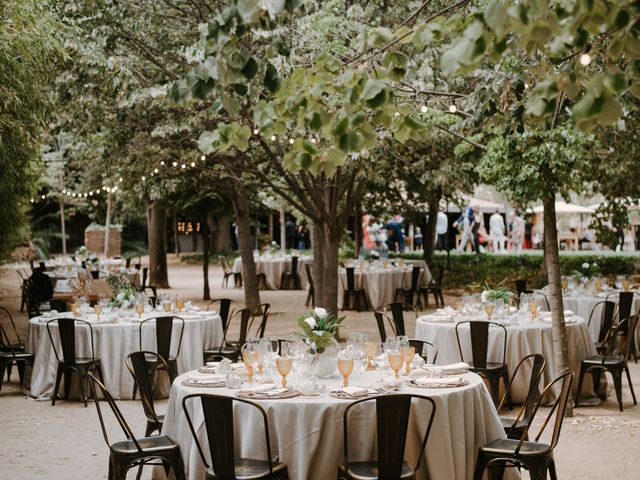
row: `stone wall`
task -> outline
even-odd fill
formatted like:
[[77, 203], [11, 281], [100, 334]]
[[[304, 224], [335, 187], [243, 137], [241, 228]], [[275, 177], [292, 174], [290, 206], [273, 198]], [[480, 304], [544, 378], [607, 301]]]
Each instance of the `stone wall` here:
[[[85, 229], [84, 244], [88, 251], [100, 255], [104, 253], [105, 231], [105, 227], [98, 228], [93, 227]], [[107, 256], [112, 257], [121, 255], [121, 228], [117, 227], [110, 227], [109, 244]]]

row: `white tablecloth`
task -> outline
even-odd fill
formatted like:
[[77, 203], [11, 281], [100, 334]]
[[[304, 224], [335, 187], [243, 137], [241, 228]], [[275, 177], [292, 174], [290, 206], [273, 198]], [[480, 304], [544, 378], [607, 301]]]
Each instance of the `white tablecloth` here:
[[[364, 288], [366, 292], [369, 305], [373, 310], [380, 310], [390, 303], [395, 301], [396, 288], [411, 287], [412, 266], [408, 265], [404, 267], [371, 267], [363, 269], [355, 267], [355, 284], [356, 288]], [[347, 287], [347, 278], [346, 269], [339, 269], [340, 282], [338, 294], [338, 305], [341, 309], [343, 300], [343, 292]], [[420, 261], [424, 269], [421, 274], [419, 286], [425, 286], [431, 281], [431, 274], [424, 261]], [[404, 300], [399, 297], [399, 302]]]
[[[550, 323], [535, 322], [507, 326], [507, 345], [505, 361], [509, 367], [511, 375], [522, 358], [530, 354], [539, 353], [544, 355], [546, 363], [543, 379], [545, 385], [557, 376], [553, 352], [552, 327]], [[430, 323], [431, 314], [417, 318], [416, 327], [416, 334], [415, 338], [432, 342], [438, 347], [437, 363], [441, 365], [461, 361], [455, 334], [455, 322], [445, 323]], [[569, 364], [577, 376], [573, 384], [574, 392], [577, 388], [577, 380], [582, 360], [597, 353], [591, 335], [583, 318], [574, 317], [578, 322], [566, 324], [569, 348]], [[503, 342], [503, 330], [498, 327], [490, 327], [488, 357], [488, 361], [498, 361], [502, 360]], [[530, 368], [526, 368], [524, 376], [520, 372], [512, 390], [512, 401], [523, 402], [527, 393]], [[469, 337], [469, 329], [468, 324], [460, 327], [461, 343], [465, 360], [471, 360], [471, 345]], [[591, 376], [585, 376], [582, 394], [593, 395]]]
[[[403, 386], [401, 391], [430, 396], [435, 400], [437, 411], [426, 449], [426, 471], [424, 460], [417, 478], [471, 480], [478, 447], [488, 442], [505, 436], [489, 394], [480, 377], [474, 374], [467, 374], [470, 385], [448, 389], [420, 389]], [[336, 478], [337, 467], [343, 460], [343, 412], [349, 401], [334, 398], [325, 394], [318, 397], [298, 397], [290, 399], [257, 401], [267, 412], [271, 437], [272, 455], [287, 464], [291, 480], [324, 480]], [[182, 409], [182, 400], [187, 394], [198, 393], [234, 396], [234, 391], [224, 388], [195, 388], [182, 386], [183, 376], [176, 379], [172, 387], [162, 432], [179, 443], [187, 471], [187, 479], [194, 480], [204, 479], [204, 469]], [[235, 404], [237, 454], [264, 459], [264, 436], [261, 418], [250, 406]], [[374, 452], [375, 405], [372, 401], [356, 423], [350, 425], [350, 459], [367, 458]], [[405, 458], [414, 464], [429, 413], [413, 405]], [[201, 408], [198, 401], [191, 400], [188, 404], [193, 422], [204, 450], [209, 451]], [[382, 377], [380, 371], [351, 376], [351, 385], [371, 385]], [[327, 385], [336, 386], [340, 380], [327, 380]]]
[[[95, 357], [101, 359], [106, 385], [116, 399], [131, 399], [134, 382], [125, 365], [125, 358], [132, 352], [139, 350], [139, 322], [113, 323], [97, 323], [95, 315], [89, 315], [93, 330]], [[222, 342], [223, 334], [221, 319], [215, 312], [182, 313], [185, 323], [181, 349], [177, 359], [179, 373], [195, 369], [203, 365], [203, 349], [216, 347]], [[35, 397], [50, 397], [54, 388], [57, 362], [47, 331], [46, 323], [47, 319], [35, 317], [29, 321], [27, 344], [27, 351], [35, 354], [35, 362], [31, 377], [31, 395]], [[76, 326], [76, 351], [78, 356], [90, 357], [91, 352], [89, 328], [79, 322]], [[153, 323], [143, 325], [143, 349], [156, 351], [155, 327]], [[176, 354], [179, 339], [180, 325], [179, 321], [174, 321], [171, 353]], [[53, 323], [51, 331], [59, 354], [61, 356], [61, 347], [57, 330], [57, 323]], [[144, 313], [143, 319], [153, 315]], [[156, 312], [155, 316], [163, 314]]]
[[[256, 272], [265, 274], [268, 289], [280, 289], [280, 281], [282, 273], [291, 271], [291, 255], [281, 256], [276, 255], [272, 257], [262, 256], [254, 259], [256, 266]], [[306, 256], [298, 256], [298, 267], [297, 271], [300, 276], [302, 289], [308, 289], [309, 285], [305, 267], [305, 263], [313, 264], [313, 258]], [[242, 259], [239, 257], [234, 260], [233, 272], [242, 272]]]

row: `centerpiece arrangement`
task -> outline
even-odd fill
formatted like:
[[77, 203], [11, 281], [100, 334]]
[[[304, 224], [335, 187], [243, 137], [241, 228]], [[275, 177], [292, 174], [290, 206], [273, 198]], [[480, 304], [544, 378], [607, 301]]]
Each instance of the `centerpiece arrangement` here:
[[335, 338], [337, 332], [345, 317], [335, 317], [335, 315], [329, 313], [323, 308], [318, 307], [306, 314], [301, 316], [296, 320], [302, 331], [296, 333], [304, 342], [307, 347], [307, 351], [311, 357], [311, 363], [309, 367], [309, 374], [313, 375], [319, 378], [326, 378], [331, 376], [335, 373], [337, 356], [340, 350], [339, 345]]
[[488, 284], [485, 284], [485, 288], [481, 294], [481, 299], [482, 303], [501, 301], [506, 305], [509, 305], [514, 296], [513, 292], [507, 288], [498, 286], [498, 287], [492, 289]]
[[600, 274], [601, 270], [598, 264], [594, 262], [590, 263], [589, 262], [585, 262], [581, 264], [580, 268], [574, 271], [573, 274], [578, 280], [583, 279], [589, 279]]
[[112, 307], [120, 306], [125, 308], [134, 303], [135, 295], [134, 288], [129, 279], [124, 274], [111, 274], [107, 277], [106, 281], [113, 293], [112, 301], [110, 302]]

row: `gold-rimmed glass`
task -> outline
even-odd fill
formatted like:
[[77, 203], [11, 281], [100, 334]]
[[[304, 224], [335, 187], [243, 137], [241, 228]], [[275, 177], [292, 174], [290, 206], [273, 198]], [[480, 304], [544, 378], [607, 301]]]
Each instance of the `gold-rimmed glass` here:
[[405, 373], [408, 375], [410, 372], [411, 366], [413, 362], [416, 351], [414, 346], [408, 346], [406, 347], [402, 347], [403, 359], [405, 363]]
[[278, 372], [282, 378], [282, 386], [287, 388], [287, 383], [286, 378], [293, 366], [292, 362], [292, 358], [288, 356], [276, 356], [276, 368]]
[[136, 302], [135, 305], [135, 310], [138, 315], [139, 318], [141, 318], [145, 310], [145, 306], [144, 303], [140, 302]]
[[629, 280], [627, 277], [623, 277], [622, 283], [624, 292], [625, 291], [629, 291], [631, 285]]
[[343, 387], [349, 386], [348, 379], [353, 370], [354, 366], [354, 359], [350, 352], [343, 350], [338, 354], [337, 363], [338, 368], [339, 372], [343, 378]]
[[536, 320], [539, 308], [538, 301], [534, 299], [532, 299], [529, 303], [528, 307], [530, 312], [532, 321]]
[[375, 370], [375, 366], [372, 361], [372, 359], [377, 353], [379, 348], [379, 344], [375, 342], [365, 342], [364, 347], [367, 357], [367, 370]]
[[242, 356], [243, 361], [248, 372], [248, 380], [250, 383], [253, 382], [254, 372], [253, 365], [257, 362], [258, 356], [258, 352], [257, 345], [251, 342], [247, 342], [249, 343], [244, 344], [241, 350]]
[[484, 309], [487, 314], [489, 322], [490, 320], [491, 322], [493, 311], [494, 313], [495, 307], [495, 306], [493, 302], [488, 302], [484, 303]]
[[403, 363], [403, 356], [400, 350], [387, 351], [387, 360], [390, 367], [394, 372], [395, 378], [399, 378], [399, 371], [401, 370]]
[[72, 296], [72, 301], [69, 305], [71, 311], [74, 317], [78, 315], [79, 306], [79, 302], [78, 297], [74, 296], [73, 298]]
[[100, 302], [98, 302], [93, 308], [98, 320], [100, 320], [100, 316], [103, 310], [103, 304]]
[[177, 294], [175, 299], [175, 303], [176, 307], [179, 311], [182, 311], [184, 309], [185, 301], [184, 303], [184, 298], [182, 294]]
[[598, 277], [598, 278], [595, 279], [594, 286], [595, 290], [597, 293], [601, 292], [603, 287], [603, 283], [602, 279]]

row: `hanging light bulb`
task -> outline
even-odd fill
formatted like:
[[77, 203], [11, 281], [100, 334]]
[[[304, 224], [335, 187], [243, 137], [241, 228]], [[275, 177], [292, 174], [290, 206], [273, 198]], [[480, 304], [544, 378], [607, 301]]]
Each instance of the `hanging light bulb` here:
[[34, 197], [33, 199], [32, 197], [30, 200], [31, 203], [34, 203], [35, 201]]
[[85, 192], [83, 196], [86, 198], [88, 197], [88, 194], [86, 193]]
[[271, 136], [271, 141], [276, 141], [276, 136], [274, 135]]
[[450, 105], [448, 110], [449, 110], [450, 114], [451, 112], [452, 114], [457, 112], [457, 107], [454, 105]]
[[121, 176], [119, 179], [120, 184], [122, 181], [123, 183], [123, 179]]
[[420, 110], [422, 113], [426, 113], [428, 109], [429, 108], [425, 105], [422, 105], [420, 109]]
[[258, 135], [259, 131], [256, 127], [253, 131], [254, 136], [255, 135]]
[[293, 140], [295, 139], [291, 138], [289, 140], [289, 144], [293, 145], [295, 141]]
[[582, 53], [584, 54], [580, 55], [579, 60], [580, 64], [584, 66], [588, 66], [591, 62], [591, 56], [587, 53]]
[[195, 165], [195, 162], [191, 162], [190, 165], [191, 167], [195, 167], [196, 163]]
[[93, 191], [90, 191], [89, 194], [89, 196], [93, 196]]
[[44, 200], [46, 197], [47, 196], [43, 195], [40, 197]]
[[156, 167], [154, 170], [154, 174], [155, 172], [157, 174], [159, 171], [158, 167], [157, 169]]
[[206, 160], [206, 156], [203, 154], [201, 157], [201, 161], [205, 161]]
[[165, 164], [164, 160], [163, 162], [162, 160], [160, 163], [161, 166], [164, 166]]
[[171, 164], [175, 167], [177, 167], [178, 163], [175, 161]]
[[143, 175], [141, 178], [142, 181], [145, 181], [146, 179], [147, 178]]
[[183, 163], [181, 166], [182, 169], [185, 169], [186, 167], [185, 163], [184, 165]]

